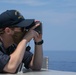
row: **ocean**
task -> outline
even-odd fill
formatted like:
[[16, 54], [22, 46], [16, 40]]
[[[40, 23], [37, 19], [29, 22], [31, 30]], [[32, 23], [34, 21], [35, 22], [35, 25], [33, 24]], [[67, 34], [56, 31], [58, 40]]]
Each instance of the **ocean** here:
[[76, 51], [47, 51], [49, 50], [43, 52], [44, 56], [47, 56], [49, 58], [48, 62], [49, 60], [48, 67], [49, 69], [54, 70], [67, 71], [76, 72]]

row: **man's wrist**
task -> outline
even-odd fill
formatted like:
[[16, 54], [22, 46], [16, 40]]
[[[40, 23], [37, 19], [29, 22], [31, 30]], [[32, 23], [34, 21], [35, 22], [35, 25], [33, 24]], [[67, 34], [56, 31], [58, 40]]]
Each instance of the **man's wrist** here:
[[42, 40], [38, 42], [34, 42], [36, 46], [37, 45], [41, 45], [45, 42]]

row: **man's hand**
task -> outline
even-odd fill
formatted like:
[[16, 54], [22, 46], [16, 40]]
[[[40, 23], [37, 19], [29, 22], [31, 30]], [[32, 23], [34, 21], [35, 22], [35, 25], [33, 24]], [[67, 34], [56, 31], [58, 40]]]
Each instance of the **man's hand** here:
[[34, 30], [34, 29], [40, 25], [41, 24], [37, 24], [31, 28], [30, 29], [25, 35], [23, 39], [26, 39], [28, 43], [33, 37], [36, 42], [40, 40], [41, 40], [42, 36], [41, 33], [39, 36], [39, 33]]
[[[34, 38], [34, 41], [37, 42], [41, 41], [42, 39], [42, 32], [40, 35], [37, 31], [36, 34]], [[36, 26], [39, 25], [37, 26], [41, 25], [40, 22], [40, 21], [34, 21], [37, 22], [36, 25]], [[34, 29], [35, 29], [35, 28], [34, 27]]]

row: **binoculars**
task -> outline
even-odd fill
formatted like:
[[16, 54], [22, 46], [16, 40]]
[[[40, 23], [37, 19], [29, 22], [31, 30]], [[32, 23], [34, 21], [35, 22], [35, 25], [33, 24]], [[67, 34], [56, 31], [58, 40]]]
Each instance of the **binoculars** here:
[[42, 22], [38, 21], [34, 22], [36, 21], [34, 19], [30, 19], [32, 20], [32, 24], [31, 24], [25, 28], [28, 29], [29, 31], [29, 29], [37, 24], [41, 24], [39, 26], [34, 29], [34, 30], [40, 34], [42, 34]]

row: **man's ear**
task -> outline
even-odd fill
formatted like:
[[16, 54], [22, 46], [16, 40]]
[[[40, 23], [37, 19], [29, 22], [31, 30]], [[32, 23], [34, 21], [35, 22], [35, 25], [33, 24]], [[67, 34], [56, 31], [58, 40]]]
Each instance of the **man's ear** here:
[[8, 34], [12, 34], [12, 32], [11, 28], [7, 27], [5, 29], [5, 33]]

